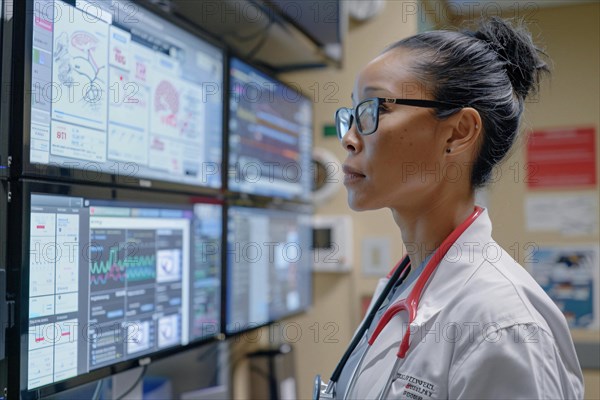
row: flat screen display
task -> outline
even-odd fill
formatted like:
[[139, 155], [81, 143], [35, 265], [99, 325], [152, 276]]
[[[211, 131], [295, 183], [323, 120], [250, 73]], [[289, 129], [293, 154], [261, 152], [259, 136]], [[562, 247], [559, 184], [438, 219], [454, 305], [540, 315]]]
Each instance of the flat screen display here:
[[312, 151], [312, 105], [310, 100], [302, 95], [295, 89], [263, 73], [238, 59], [233, 58], [230, 65], [229, 124], [229, 154], [228, 189], [237, 192], [290, 199], [309, 200], [311, 195], [312, 173], [311, 169]]
[[26, 379], [21, 380], [27, 391], [53, 384], [122, 362], [148, 356], [214, 336], [220, 332], [222, 205], [203, 203], [180, 205], [97, 199], [71, 195], [52, 195], [33, 192], [30, 197], [27, 349], [23, 353], [22, 367], [26, 370]]
[[70, 170], [84, 170], [88, 173], [104, 173], [119, 176], [125, 184], [136, 180], [163, 181], [213, 188], [221, 188], [222, 133], [223, 117], [223, 51], [217, 47], [130, 1], [91, 0], [34, 0], [32, 17], [31, 110], [29, 156], [32, 172], [36, 172], [36, 166], [47, 166]]
[[235, 206], [228, 209], [227, 266], [227, 281], [226, 330], [228, 334], [247, 330], [304, 311], [310, 306], [312, 293], [311, 280], [312, 255], [310, 248], [312, 241], [311, 217], [307, 210], [303, 213], [279, 210], [239, 207]]

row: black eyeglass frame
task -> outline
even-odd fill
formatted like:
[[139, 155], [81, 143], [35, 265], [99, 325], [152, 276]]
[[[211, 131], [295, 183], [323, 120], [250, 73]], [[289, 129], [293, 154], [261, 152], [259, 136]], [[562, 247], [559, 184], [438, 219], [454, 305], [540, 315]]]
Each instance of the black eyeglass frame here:
[[[337, 110], [335, 114], [336, 129], [338, 138], [341, 140], [344, 139], [339, 130], [338, 117], [339, 113], [343, 110], [348, 110], [350, 113], [350, 119], [346, 133], [350, 130], [353, 120], [355, 120], [358, 132], [364, 136], [370, 135], [377, 131], [379, 122], [379, 107], [381, 103], [398, 104], [426, 108], [435, 108], [447, 110], [463, 108], [467, 106], [446, 102], [442, 102], [434, 100], [408, 99], [374, 97], [363, 100], [353, 108], [342, 107]], [[363, 132], [356, 116], [357, 109], [363, 104], [375, 100], [376, 104], [376, 115], [374, 128], [369, 132]]]

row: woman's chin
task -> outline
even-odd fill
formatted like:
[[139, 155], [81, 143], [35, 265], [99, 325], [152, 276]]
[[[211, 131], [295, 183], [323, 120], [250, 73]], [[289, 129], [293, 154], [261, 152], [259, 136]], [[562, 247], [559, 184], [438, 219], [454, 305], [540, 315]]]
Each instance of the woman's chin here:
[[351, 193], [349, 191], [348, 196], [348, 204], [350, 208], [354, 211], [364, 211], [373, 209], [373, 207], [370, 207], [366, 199], [362, 199], [358, 198]]

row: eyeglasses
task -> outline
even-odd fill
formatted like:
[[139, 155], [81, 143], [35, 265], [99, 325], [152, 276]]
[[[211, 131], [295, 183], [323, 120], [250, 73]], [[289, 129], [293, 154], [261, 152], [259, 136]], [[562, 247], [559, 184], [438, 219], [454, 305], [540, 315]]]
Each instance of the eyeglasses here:
[[354, 109], [343, 107], [338, 109], [335, 114], [335, 120], [338, 137], [341, 141], [351, 127], [354, 119], [356, 121], [358, 132], [362, 135], [369, 135], [375, 132], [378, 127], [380, 105], [384, 103], [399, 104], [418, 107], [446, 109], [444, 110], [464, 108], [463, 106], [446, 102], [442, 102], [431, 100], [407, 99], [381, 98], [376, 97], [367, 99], [359, 103]]

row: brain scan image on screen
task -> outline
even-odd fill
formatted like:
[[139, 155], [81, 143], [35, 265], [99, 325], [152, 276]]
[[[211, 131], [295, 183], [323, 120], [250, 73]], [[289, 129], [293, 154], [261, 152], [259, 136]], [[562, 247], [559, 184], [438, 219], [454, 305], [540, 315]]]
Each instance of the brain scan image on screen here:
[[125, 0], [118, 2], [75, 2], [35, 0], [33, 20], [33, 37], [31, 75], [32, 89], [29, 157], [30, 163], [79, 170], [91, 169], [108, 174], [130, 178], [172, 182], [200, 187], [221, 188], [221, 173], [206, 173], [220, 168], [222, 156], [223, 76], [223, 51], [201, 38], [136, 5], [135, 19], [129, 15], [132, 3]]

